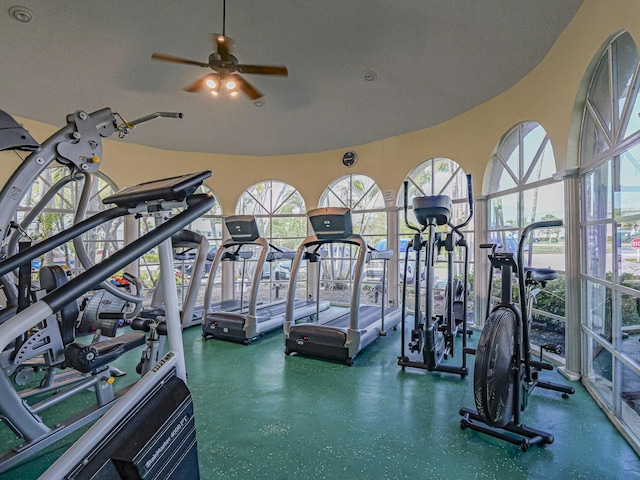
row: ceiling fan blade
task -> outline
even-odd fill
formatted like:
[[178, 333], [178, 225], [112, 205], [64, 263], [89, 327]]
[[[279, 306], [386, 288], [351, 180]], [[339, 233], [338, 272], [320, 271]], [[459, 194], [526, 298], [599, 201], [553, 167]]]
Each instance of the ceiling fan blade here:
[[225, 61], [229, 60], [230, 51], [234, 46], [234, 40], [228, 37], [221, 34], [213, 33], [211, 35], [214, 42], [216, 46], [216, 50], [222, 60]]
[[242, 91], [253, 100], [260, 98], [264, 95], [255, 88], [239, 75], [237, 74], [232, 77], [238, 82], [238, 88]]
[[200, 90], [204, 87], [207, 80], [208, 78], [212, 76], [210, 74], [204, 76], [196, 81], [185, 88], [183, 89], [188, 92], [194, 93]]
[[238, 71], [242, 73], [249, 74], [277, 75], [284, 76], [288, 76], [288, 69], [284, 66], [271, 66], [249, 65], [238, 65]]
[[151, 57], [154, 60], [165, 61], [177, 63], [186, 64], [204, 67], [209, 67], [209, 64], [207, 63], [195, 61], [173, 56], [155, 53], [153, 53]]

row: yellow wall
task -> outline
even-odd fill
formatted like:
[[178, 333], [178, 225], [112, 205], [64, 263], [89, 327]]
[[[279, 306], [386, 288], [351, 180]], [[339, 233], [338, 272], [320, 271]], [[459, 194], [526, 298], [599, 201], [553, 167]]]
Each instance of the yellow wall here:
[[[585, 88], [584, 79], [589, 77], [601, 48], [614, 33], [627, 29], [640, 47], [640, 0], [586, 0], [544, 59], [523, 79], [501, 95], [455, 118], [434, 127], [351, 148], [358, 154], [358, 162], [351, 170], [342, 166], [341, 157], [345, 149], [302, 155], [251, 157], [167, 151], [135, 145], [135, 131], [125, 140], [105, 140], [102, 171], [121, 187], [157, 178], [206, 169], [213, 170], [213, 176], [207, 183], [220, 199], [224, 213], [233, 213], [237, 199], [246, 188], [257, 182], [268, 179], [281, 180], [297, 188], [305, 200], [307, 208], [315, 207], [325, 187], [336, 178], [349, 173], [365, 174], [374, 179], [383, 191], [399, 189], [405, 176], [419, 163], [433, 157], [451, 157], [473, 176], [476, 195], [482, 192], [483, 177], [490, 157], [501, 137], [515, 124], [529, 120], [539, 122], [550, 135], [556, 158], [558, 170], [578, 164], [576, 142]], [[25, 118], [19, 119], [37, 140], [42, 140], [57, 129]], [[4, 182], [18, 163], [17, 156], [5, 152], [0, 154], [3, 164], [0, 181]], [[70, 112], [61, 112], [61, 120], [77, 106], [70, 106]]]

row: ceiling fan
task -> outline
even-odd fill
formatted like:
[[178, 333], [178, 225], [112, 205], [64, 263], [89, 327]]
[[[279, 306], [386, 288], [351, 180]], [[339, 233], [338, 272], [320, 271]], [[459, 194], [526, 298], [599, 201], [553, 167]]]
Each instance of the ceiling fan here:
[[234, 44], [232, 39], [226, 36], [225, 32], [226, 14], [226, 0], [223, 0], [223, 34], [211, 34], [213, 41], [216, 46], [216, 51], [210, 55], [207, 62], [201, 62], [163, 54], [153, 53], [151, 59], [198, 66], [212, 69], [214, 73], [209, 73], [188, 86], [184, 90], [190, 92], [196, 92], [206, 87], [210, 89], [212, 94], [216, 95], [225, 90], [232, 96], [236, 96], [240, 90], [255, 101], [264, 95], [243, 78], [239, 73], [268, 75], [287, 76], [288, 72], [286, 67], [282, 65], [269, 66], [261, 65], [251, 65], [239, 64], [237, 58], [229, 52]]

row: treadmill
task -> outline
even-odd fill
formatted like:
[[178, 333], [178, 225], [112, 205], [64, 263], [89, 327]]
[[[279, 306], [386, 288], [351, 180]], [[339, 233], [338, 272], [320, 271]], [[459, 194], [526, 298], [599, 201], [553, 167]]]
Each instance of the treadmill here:
[[[258, 299], [259, 286], [265, 262], [271, 262], [295, 258], [295, 252], [283, 250], [270, 244], [260, 234], [255, 217], [247, 215], [236, 215], [225, 218], [225, 223], [231, 237], [230, 241], [225, 242], [217, 252], [210, 272], [205, 299], [205, 306], [209, 306], [202, 325], [204, 339], [211, 338], [249, 344], [266, 333], [281, 327], [284, 322], [287, 303], [285, 299], [266, 304], [259, 304]], [[243, 262], [240, 293], [240, 299], [229, 299], [216, 303], [211, 302], [212, 292], [217, 268], [223, 261], [232, 262]], [[289, 289], [291, 306], [291, 317], [294, 321], [311, 316], [328, 309], [331, 304], [327, 301], [318, 303], [312, 300], [295, 299], [295, 284]], [[257, 246], [259, 252], [254, 269], [250, 292], [245, 302], [244, 293], [246, 261], [253, 256], [252, 246]]]
[[382, 283], [383, 287], [386, 276], [386, 262], [393, 257], [393, 250], [378, 251], [368, 247], [363, 237], [353, 233], [351, 211], [346, 208], [329, 207], [315, 209], [307, 212], [315, 234], [306, 238], [297, 250], [293, 264], [290, 282], [295, 285], [297, 273], [302, 259], [311, 259], [323, 244], [341, 243], [354, 245], [358, 247], [349, 312], [322, 323], [309, 323], [295, 324], [292, 287], [289, 291], [284, 325], [285, 343], [285, 354], [299, 354], [329, 360], [344, 362], [348, 365], [352, 365], [355, 357], [359, 352], [379, 337], [386, 335], [386, 330], [397, 326], [401, 319], [401, 308], [385, 306], [385, 288], [382, 289], [381, 305], [359, 305], [365, 264], [371, 260], [384, 260]]
[[[181, 312], [182, 329], [201, 324], [204, 307], [203, 305], [197, 305], [197, 301], [208, 258], [209, 243], [205, 237], [188, 229], [183, 229], [171, 236], [171, 242], [175, 260], [181, 261], [184, 275], [185, 260], [189, 260], [192, 265], [191, 278], [187, 287]], [[155, 320], [159, 317], [165, 317], [163, 284], [159, 283], [153, 293], [150, 307], [142, 310], [139, 314], [139, 318]]]

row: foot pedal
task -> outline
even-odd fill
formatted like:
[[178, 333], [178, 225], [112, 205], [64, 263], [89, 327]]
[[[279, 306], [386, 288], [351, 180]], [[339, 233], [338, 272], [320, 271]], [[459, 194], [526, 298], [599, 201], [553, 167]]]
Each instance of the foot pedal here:
[[540, 348], [548, 352], [560, 355], [562, 354], [563, 348], [561, 345], [548, 343], [540, 346]]

